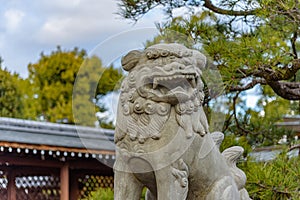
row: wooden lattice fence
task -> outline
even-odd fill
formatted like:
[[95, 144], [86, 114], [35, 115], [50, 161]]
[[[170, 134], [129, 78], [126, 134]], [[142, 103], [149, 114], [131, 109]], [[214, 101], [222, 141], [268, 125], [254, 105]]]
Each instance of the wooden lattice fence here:
[[[47, 175], [27, 175], [20, 173], [15, 175], [14, 182], [16, 190], [16, 200], [60, 200], [60, 178], [57, 174]], [[113, 176], [105, 176], [97, 174], [82, 174], [76, 178], [79, 194], [77, 199], [81, 199], [88, 196], [90, 192], [95, 190], [100, 187], [103, 188], [113, 188]], [[9, 171], [2, 170], [0, 173], [0, 200], [9, 200], [8, 194], [9, 180]], [[34, 171], [34, 169], [31, 170]]]

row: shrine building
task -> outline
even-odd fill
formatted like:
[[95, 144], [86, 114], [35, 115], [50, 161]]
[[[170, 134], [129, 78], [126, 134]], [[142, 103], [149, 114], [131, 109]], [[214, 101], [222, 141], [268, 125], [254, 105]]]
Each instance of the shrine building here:
[[115, 158], [115, 147], [113, 141], [114, 131], [105, 129], [41, 122], [0, 117], [0, 199], [3, 200], [77, 200], [87, 196], [90, 191], [100, 187], [107, 188], [113, 188], [113, 172], [112, 168]]

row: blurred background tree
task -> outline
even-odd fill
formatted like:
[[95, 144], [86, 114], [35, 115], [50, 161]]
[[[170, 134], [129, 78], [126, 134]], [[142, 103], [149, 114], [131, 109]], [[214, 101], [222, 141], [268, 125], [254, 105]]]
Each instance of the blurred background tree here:
[[103, 101], [103, 97], [114, 90], [118, 89], [118, 83], [122, 77], [122, 73], [120, 69], [116, 69], [112, 66], [106, 67], [103, 66], [101, 60], [97, 56], [93, 55], [93, 56], [86, 58], [82, 64], [80, 70], [78, 71], [74, 86], [73, 93], [73, 113], [76, 114], [75, 117], [76, 124], [79, 124], [93, 126], [95, 121], [99, 120], [100, 126], [104, 128], [113, 128], [112, 122], [104, 120], [97, 119], [95, 115], [96, 112], [104, 112], [108, 109], [105, 105]]
[[86, 52], [83, 50], [79, 50], [76, 48], [71, 51], [64, 51], [59, 47], [54, 51], [52, 51], [50, 55], [45, 55], [41, 52], [41, 56], [37, 63], [31, 64], [28, 65], [29, 75], [29, 81], [33, 84], [33, 88], [36, 93], [34, 94], [37, 98], [41, 106], [38, 112], [40, 116], [51, 122], [57, 122], [60, 120], [66, 119], [69, 123], [73, 123], [72, 108], [72, 90], [75, 79], [80, 66], [86, 56]]
[[17, 74], [9, 72], [7, 69], [2, 67], [2, 60], [0, 56], [0, 116], [5, 117], [13, 117], [17, 118], [22, 116], [23, 110], [22, 98], [22, 94], [19, 88], [19, 87], [15, 84], [21, 80], [21, 79]]
[[[24, 83], [30, 85], [27, 91], [28, 96], [36, 101], [38, 105], [35, 112], [38, 117], [47, 121], [53, 122], [74, 124], [73, 111], [77, 113], [81, 117], [76, 122], [79, 125], [94, 126], [97, 119], [95, 116], [95, 112], [99, 110], [105, 110], [104, 104], [99, 99], [114, 89], [114, 87], [122, 76], [120, 71], [112, 67], [107, 67], [103, 66], [101, 60], [96, 56], [87, 57], [85, 50], [79, 50], [78, 48], [68, 51], [57, 47], [57, 50], [51, 52], [49, 56], [42, 53], [40, 58], [36, 63], [28, 65], [29, 75], [28, 82]], [[73, 95], [73, 87], [76, 81], [78, 81], [76, 93]], [[81, 73], [78, 73], [81, 67]], [[29, 107], [27, 111], [31, 111]]]

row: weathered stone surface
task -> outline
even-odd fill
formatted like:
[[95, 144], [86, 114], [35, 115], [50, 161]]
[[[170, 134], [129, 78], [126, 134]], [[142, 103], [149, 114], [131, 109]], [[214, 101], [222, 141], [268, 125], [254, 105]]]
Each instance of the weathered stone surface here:
[[[247, 178], [235, 165], [236, 159], [240, 154], [240, 148], [229, 149], [222, 155], [219, 150], [219, 146], [224, 137], [221, 133], [209, 133], [207, 120], [202, 107], [204, 96], [201, 75], [206, 63], [206, 57], [197, 51], [188, 49], [180, 44], [156, 44], [143, 51], [130, 51], [122, 60], [122, 67], [129, 72], [122, 84], [118, 108], [115, 141], [117, 147], [116, 154], [116, 161], [114, 166], [115, 176], [115, 200], [122, 200], [126, 199], [139, 200], [143, 186], [149, 188], [146, 195], [148, 200], [194, 200], [198, 199], [217, 200], [247, 199], [244, 193], [248, 194], [244, 187]], [[239, 195], [242, 190], [243, 196]]]

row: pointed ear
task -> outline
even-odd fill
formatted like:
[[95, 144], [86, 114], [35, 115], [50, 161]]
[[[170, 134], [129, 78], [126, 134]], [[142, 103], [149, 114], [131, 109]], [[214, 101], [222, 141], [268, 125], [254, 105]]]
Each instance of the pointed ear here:
[[137, 50], [132, 50], [134, 51], [131, 51], [121, 59], [121, 63], [124, 70], [129, 71], [136, 66], [137, 62], [138, 64], [140, 57], [141, 59], [142, 52]]

